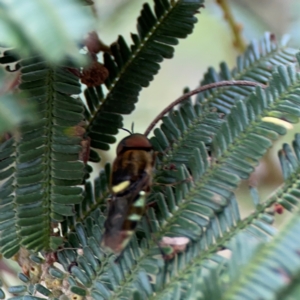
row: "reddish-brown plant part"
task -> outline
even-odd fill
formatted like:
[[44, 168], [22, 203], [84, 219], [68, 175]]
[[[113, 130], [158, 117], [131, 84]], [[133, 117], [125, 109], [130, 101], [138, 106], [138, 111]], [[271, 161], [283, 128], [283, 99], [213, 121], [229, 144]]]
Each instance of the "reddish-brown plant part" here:
[[86, 131], [84, 127], [82, 126], [85, 126], [85, 122], [82, 122], [78, 123], [78, 125], [70, 127], [63, 132], [68, 136], [74, 136], [83, 137]]
[[80, 153], [79, 154], [79, 159], [83, 161], [85, 165], [88, 162], [90, 154], [90, 146], [91, 140], [88, 136], [87, 138], [83, 139], [81, 142], [82, 149]]
[[274, 206], [274, 212], [278, 214], [283, 214], [284, 212], [284, 208], [281, 204], [277, 203], [275, 203]]
[[94, 53], [96, 54], [100, 52], [101, 51], [109, 53], [111, 53], [110, 48], [110, 47], [104, 44], [101, 40], [98, 35], [95, 31], [93, 31], [88, 33], [86, 38], [84, 39], [84, 43], [90, 53]]
[[166, 170], [177, 171], [177, 169], [176, 165], [172, 163], [172, 164], [164, 166], [163, 169]]
[[103, 84], [109, 75], [109, 73], [106, 67], [102, 64], [97, 61], [93, 61], [91, 65], [87, 67], [84, 68], [81, 75], [81, 82], [87, 86], [88, 87], [94, 87]]
[[68, 68], [64, 68], [71, 73], [79, 78], [81, 77], [81, 73], [79, 69], [78, 68], [74, 68], [66, 67]]
[[159, 245], [162, 249], [164, 253], [164, 259], [167, 260], [173, 259], [177, 253], [184, 252], [187, 246], [190, 241], [187, 237], [166, 237], [165, 235], [159, 243]]

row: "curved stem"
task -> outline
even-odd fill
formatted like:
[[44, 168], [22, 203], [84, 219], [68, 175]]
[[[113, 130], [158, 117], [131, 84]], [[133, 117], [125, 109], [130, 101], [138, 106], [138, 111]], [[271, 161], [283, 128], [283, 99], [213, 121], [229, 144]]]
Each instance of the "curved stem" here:
[[208, 84], [195, 89], [183, 95], [174, 101], [163, 110], [150, 124], [146, 130], [144, 134], [145, 136], [149, 136], [148, 135], [157, 123], [161, 120], [163, 116], [171, 110], [171, 109], [185, 100], [190, 97], [201, 92], [212, 89], [213, 88], [231, 86], [255, 86], [253, 87], [259, 86], [263, 88], [267, 88], [265, 84], [249, 81], [243, 80], [239, 80], [241, 81], [222, 81]]

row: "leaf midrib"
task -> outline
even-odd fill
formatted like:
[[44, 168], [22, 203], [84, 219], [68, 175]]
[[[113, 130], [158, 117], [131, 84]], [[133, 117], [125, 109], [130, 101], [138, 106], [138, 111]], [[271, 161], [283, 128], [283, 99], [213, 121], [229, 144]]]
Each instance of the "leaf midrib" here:
[[155, 33], [161, 24], [164, 25], [164, 24], [163, 20], [172, 12], [174, 7], [179, 4], [180, 0], [179, 0], [175, 3], [172, 1], [170, 4], [170, 9], [163, 15], [159, 18], [153, 28], [147, 35], [144, 39], [145, 40], [141, 40], [139, 45], [135, 51], [131, 53], [131, 55], [129, 59], [124, 65], [116, 77], [111, 84], [110, 88], [109, 88], [107, 93], [106, 96], [99, 101], [99, 105], [96, 110], [87, 127], [87, 131], [89, 131], [89, 129], [92, 125], [97, 117], [97, 116], [103, 107], [104, 104], [109, 97], [109, 96], [120, 79], [124, 74], [127, 70], [129, 65], [133, 65], [132, 64], [137, 58], [141, 52], [145, 47], [146, 44], [152, 39], [155, 34]]
[[[214, 173], [221, 169], [224, 164], [221, 162], [226, 162], [226, 158], [230, 157], [232, 150], [233, 145], [237, 145], [243, 142], [236, 143], [236, 140], [240, 140], [240, 137], [245, 131], [251, 133], [259, 126], [258, 122], [260, 123], [264, 122], [261, 119], [265, 116], [267, 116], [270, 111], [276, 109], [276, 105], [281, 104], [287, 96], [288, 94], [292, 93], [292, 90], [297, 89], [299, 85], [299, 82], [295, 81], [289, 88], [279, 95], [278, 99], [273, 102], [268, 104], [271, 109], [265, 108], [260, 115], [256, 117], [256, 119], [249, 123], [247, 127], [234, 138], [232, 142], [218, 159], [218, 163], [216, 163], [211, 167], [206, 170], [206, 175], [202, 176], [200, 184], [196, 185], [189, 191], [189, 195], [185, 195], [185, 201], [181, 203], [177, 206], [178, 209], [174, 212], [170, 218], [166, 219], [164, 225], [160, 228], [159, 232], [155, 233], [156, 239], [157, 241], [166, 234], [167, 230], [172, 224], [172, 220], [176, 219], [176, 217], [181, 215], [184, 210], [184, 207], [190, 203], [193, 199], [193, 195], [199, 190], [212, 178]], [[262, 210], [258, 210], [253, 214], [240, 223], [244, 224], [244, 227], [252, 220], [268, 207], [274, 203], [275, 203], [275, 200], [262, 205]], [[232, 236], [234, 233], [229, 232], [228, 234], [223, 236], [220, 240], [221, 245]], [[138, 270], [139, 262], [146, 258], [147, 258], [147, 254], [150, 250], [144, 251], [144, 255], [139, 258], [136, 265], [136, 269]], [[206, 255], [210, 255], [211, 251], [216, 250], [220, 243], [213, 244], [213, 248], [203, 252]], [[152, 239], [149, 242], [149, 249], [153, 247], [155, 244]], [[127, 279], [124, 284], [118, 289], [120, 290], [127, 285]], [[247, 135], [243, 135], [241, 139], [246, 139]], [[241, 178], [239, 178], [238, 183], [241, 183]], [[237, 226], [237, 228], [241, 229], [241, 226]], [[201, 260], [203, 259], [202, 255], [200, 260]], [[118, 292], [114, 295], [117, 296]], [[110, 298], [113, 299], [118, 299], [116, 298]]]
[[[227, 88], [220, 88], [213, 93], [208, 96], [205, 102], [199, 103], [202, 113], [193, 120], [189, 120], [192, 122], [186, 129], [190, 129], [189, 133], [185, 135], [177, 142], [176, 149], [180, 149], [185, 143], [188, 138], [189, 140], [189, 135], [193, 133], [197, 126], [204, 124], [207, 116], [210, 112], [209, 106], [213, 103], [214, 99], [220, 96], [224, 91], [232, 89], [231, 86]], [[236, 74], [231, 80], [241, 80], [246, 75], [248, 71], [251, 72], [265, 60], [269, 58], [273, 58], [274, 54], [278, 54], [288, 48], [287, 46], [277, 47], [272, 51], [265, 56], [262, 56], [252, 64], [250, 65], [241, 72]], [[162, 164], [168, 164], [172, 162], [173, 155], [178, 153], [171, 148], [171, 150], [165, 152], [170, 155], [165, 155]]]

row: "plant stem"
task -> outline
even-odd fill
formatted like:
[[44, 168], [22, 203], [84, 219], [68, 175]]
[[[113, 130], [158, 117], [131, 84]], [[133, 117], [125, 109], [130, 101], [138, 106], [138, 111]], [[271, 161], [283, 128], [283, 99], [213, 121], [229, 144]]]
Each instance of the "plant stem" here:
[[241, 32], [242, 28], [240, 24], [236, 23], [236, 22], [228, 4], [227, 0], [216, 0], [217, 4], [220, 6], [223, 11], [224, 15], [224, 19], [228, 22], [231, 30], [233, 34], [233, 39], [234, 37], [233, 43], [234, 47], [236, 47], [240, 53], [242, 53], [246, 50], [246, 45], [241, 35]]
[[266, 85], [260, 83], [249, 81], [243, 80], [239, 80], [241, 81], [222, 81], [208, 84], [195, 89], [183, 95], [174, 101], [163, 110], [150, 124], [146, 130], [144, 134], [145, 136], [149, 136], [148, 135], [157, 123], [161, 120], [164, 115], [170, 111], [174, 107], [190, 97], [201, 92], [215, 88], [219, 87], [234, 86], [255, 86], [253, 87], [259, 86], [266, 89]]

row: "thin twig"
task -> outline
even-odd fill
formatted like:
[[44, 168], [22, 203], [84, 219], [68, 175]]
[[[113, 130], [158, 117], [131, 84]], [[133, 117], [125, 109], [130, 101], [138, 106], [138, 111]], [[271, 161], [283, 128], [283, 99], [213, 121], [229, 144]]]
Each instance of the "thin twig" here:
[[225, 20], [229, 23], [229, 25], [234, 37], [234, 42], [233, 40], [234, 47], [235, 47], [242, 53], [246, 50], [246, 45], [241, 35], [242, 26], [236, 22], [232, 13], [229, 5], [227, 0], [216, 0], [217, 4], [220, 6], [223, 11]]
[[241, 81], [222, 81], [209, 84], [202, 86], [183, 95], [174, 101], [163, 110], [150, 124], [146, 130], [144, 134], [145, 136], [149, 136], [148, 135], [157, 123], [161, 120], [163, 116], [171, 110], [171, 109], [193, 95], [197, 94], [204, 91], [219, 87], [234, 86], [255, 86], [253, 87], [259, 86], [266, 89], [266, 85], [260, 83], [249, 81], [243, 80], [239, 80]]

